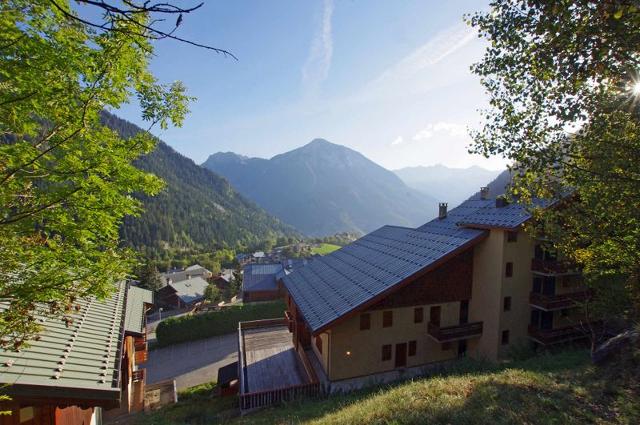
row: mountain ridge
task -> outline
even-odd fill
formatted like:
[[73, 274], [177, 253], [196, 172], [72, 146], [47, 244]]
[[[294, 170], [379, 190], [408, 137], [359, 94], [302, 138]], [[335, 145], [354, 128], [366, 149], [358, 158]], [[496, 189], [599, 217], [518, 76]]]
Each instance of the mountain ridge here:
[[236, 154], [235, 158], [225, 153], [214, 153], [201, 165], [226, 177], [236, 189], [272, 214], [308, 235], [319, 236], [346, 231], [366, 233], [386, 224], [416, 226], [430, 220], [438, 209], [436, 200], [409, 187], [397, 176], [353, 149], [318, 138], [300, 147], [274, 156], [270, 159], [250, 158], [244, 161], [238, 160], [243, 156]]

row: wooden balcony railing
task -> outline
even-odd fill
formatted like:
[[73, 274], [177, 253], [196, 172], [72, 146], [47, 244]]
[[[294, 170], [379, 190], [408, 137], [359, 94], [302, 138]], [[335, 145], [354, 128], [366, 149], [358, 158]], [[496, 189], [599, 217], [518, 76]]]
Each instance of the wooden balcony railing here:
[[148, 359], [148, 351], [145, 349], [140, 351], [136, 350], [135, 353], [135, 364], [140, 364], [145, 363]]
[[550, 275], [571, 274], [578, 273], [577, 269], [573, 266], [567, 263], [561, 261], [555, 260], [545, 260], [537, 259], [533, 258], [531, 264], [531, 271]]
[[284, 402], [288, 402], [307, 397], [316, 397], [320, 395], [320, 384], [316, 382], [283, 388], [243, 394], [239, 394], [240, 408], [244, 412], [251, 410], [278, 404]]
[[554, 295], [548, 295], [532, 292], [530, 294], [529, 303], [533, 307], [547, 311], [557, 310], [574, 307], [579, 303], [588, 300], [591, 294], [589, 290], [582, 290], [577, 292]]
[[284, 313], [285, 315], [285, 319], [287, 323], [289, 332], [293, 332], [294, 328], [294, 321], [293, 317], [289, 311], [285, 311]]
[[444, 327], [440, 327], [440, 326], [429, 321], [428, 326], [428, 334], [438, 342], [448, 342], [472, 338], [481, 336], [483, 331], [483, 322], [476, 322]]
[[[578, 324], [559, 328], [545, 330], [533, 325], [529, 325], [528, 330], [529, 337], [535, 341], [543, 345], [550, 345], [585, 338], [589, 336], [589, 329], [587, 324]], [[595, 322], [592, 326], [596, 327], [599, 331], [602, 330], [602, 324], [599, 322]]]
[[139, 369], [132, 372], [132, 381], [135, 382], [143, 382], [145, 378], [145, 369]]

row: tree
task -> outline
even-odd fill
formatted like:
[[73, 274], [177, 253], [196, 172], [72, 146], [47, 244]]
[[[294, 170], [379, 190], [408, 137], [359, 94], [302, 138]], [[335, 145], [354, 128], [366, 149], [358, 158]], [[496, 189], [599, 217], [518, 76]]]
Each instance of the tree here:
[[150, 290], [154, 292], [162, 288], [162, 278], [156, 266], [149, 264], [145, 264], [141, 269], [139, 275], [140, 283], [140, 287]]
[[138, 100], [144, 120], [164, 128], [182, 123], [190, 98], [180, 82], [162, 86], [150, 73], [148, 66], [153, 50], [150, 40], [164, 37], [152, 28], [156, 20], [151, 12], [131, 2], [121, 2], [127, 9], [108, 9], [109, 2], [82, 0], [105, 11], [101, 25], [84, 21], [71, 9], [67, 0], [4, 0], [0, 5], [0, 298], [11, 299], [10, 308], [0, 312], [0, 344], [17, 348], [41, 329], [35, 313], [59, 317], [72, 309], [76, 298], [92, 295], [102, 298], [114, 290], [114, 282], [126, 277], [131, 269], [134, 255], [118, 245], [118, 229], [123, 217], [141, 213], [140, 203], [134, 200], [132, 193], [156, 194], [163, 186], [159, 179], [132, 166], [132, 160], [154, 149], [155, 139], [146, 131], [125, 140], [100, 123], [100, 112], [106, 108], [117, 108], [134, 97]]
[[204, 297], [208, 302], [213, 303], [217, 303], [221, 301], [222, 297], [222, 295], [220, 289], [214, 284], [209, 284], [206, 288], [204, 293]]
[[640, 93], [640, 10], [634, 1], [523, 1], [495, 0], [489, 12], [472, 15], [468, 20], [490, 44], [482, 60], [472, 67], [489, 93], [490, 109], [485, 112], [485, 125], [473, 134], [474, 142], [471, 151], [488, 156], [498, 154], [511, 160], [516, 171], [509, 195], [528, 203], [534, 197], [565, 200], [560, 207], [545, 210], [533, 209], [536, 220], [530, 231], [548, 236], [561, 256], [581, 266], [587, 283], [595, 287], [605, 282], [623, 282], [630, 308], [615, 307], [620, 315], [627, 318], [638, 317], [640, 300], [640, 121], [638, 97]]

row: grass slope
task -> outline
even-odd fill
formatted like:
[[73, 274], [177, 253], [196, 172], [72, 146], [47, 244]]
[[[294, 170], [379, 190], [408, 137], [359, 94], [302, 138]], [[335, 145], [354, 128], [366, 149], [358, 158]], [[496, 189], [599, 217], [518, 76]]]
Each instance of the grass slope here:
[[609, 424], [640, 424], [640, 397], [638, 358], [632, 364], [621, 367], [597, 368], [591, 365], [585, 351], [570, 351], [553, 355], [546, 355], [500, 366], [489, 366], [470, 361], [463, 362], [458, 369], [447, 374], [367, 391], [329, 397], [323, 400], [300, 402], [262, 411], [243, 418], [230, 418], [230, 411], [216, 413], [215, 409], [226, 410], [224, 399], [210, 399], [206, 401], [201, 397], [195, 402], [186, 401], [141, 418], [140, 424], [201, 424], [220, 423], [243, 424], [431, 424], [580, 424], [588, 423]]
[[318, 246], [314, 246], [311, 250], [311, 255], [317, 254], [322, 255], [326, 255], [336, 250], [341, 248], [340, 246], [328, 243], [322, 243]]

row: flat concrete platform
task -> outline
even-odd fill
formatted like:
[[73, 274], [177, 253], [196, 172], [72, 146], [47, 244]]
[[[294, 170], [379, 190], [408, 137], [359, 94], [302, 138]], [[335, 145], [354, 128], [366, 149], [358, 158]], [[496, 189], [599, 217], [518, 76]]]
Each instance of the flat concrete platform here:
[[285, 325], [245, 329], [241, 332], [244, 340], [245, 374], [245, 383], [244, 393], [264, 391], [309, 383], [310, 381], [305, 371], [292, 343], [292, 336]]

